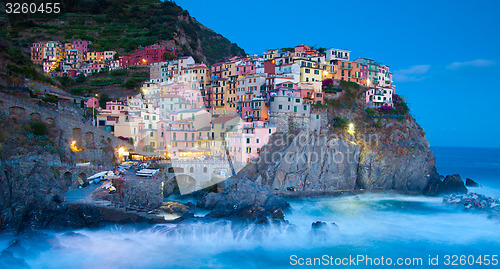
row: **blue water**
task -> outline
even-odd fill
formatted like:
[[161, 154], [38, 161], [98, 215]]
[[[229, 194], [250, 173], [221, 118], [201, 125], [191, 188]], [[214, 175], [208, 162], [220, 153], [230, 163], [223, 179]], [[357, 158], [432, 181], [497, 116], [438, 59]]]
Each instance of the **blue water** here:
[[[371, 266], [361, 261], [356, 265], [336, 267], [345, 268], [429, 268], [429, 255], [434, 258], [438, 255], [439, 265], [432, 268], [496, 268], [500, 266], [484, 265], [445, 266], [445, 255], [458, 255], [457, 264], [461, 255], [472, 256], [475, 263], [480, 255], [500, 255], [500, 220], [492, 218], [485, 212], [467, 212], [462, 209], [442, 204], [441, 198], [418, 196], [407, 196], [390, 193], [378, 193], [339, 197], [300, 199], [289, 200], [293, 209], [285, 215], [290, 224], [241, 226], [227, 221], [186, 223], [149, 226], [112, 226], [96, 230], [78, 230], [76, 235], [68, 235], [63, 232], [48, 232], [44, 238], [33, 238], [22, 241], [28, 251], [18, 251], [15, 255], [23, 259], [32, 268], [290, 268], [300, 257], [305, 264], [307, 258], [320, 258], [324, 255], [341, 258], [366, 254], [373, 261]], [[434, 148], [438, 169], [441, 174], [460, 173], [464, 178], [469, 177], [480, 183], [484, 188], [474, 188], [474, 191], [491, 194], [500, 194], [500, 150], [476, 149]], [[375, 266], [382, 256], [396, 264], [398, 258], [422, 260], [422, 266]], [[322, 220], [328, 224], [322, 231], [311, 232], [311, 223]], [[5, 248], [12, 239], [8, 234], [0, 238], [0, 249]]]

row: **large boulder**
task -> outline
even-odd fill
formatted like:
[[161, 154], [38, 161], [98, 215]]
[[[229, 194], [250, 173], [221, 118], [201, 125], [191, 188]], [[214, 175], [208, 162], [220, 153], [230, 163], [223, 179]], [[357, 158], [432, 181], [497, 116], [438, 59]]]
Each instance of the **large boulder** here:
[[171, 214], [182, 215], [186, 214], [190, 212], [190, 208], [187, 206], [183, 204], [175, 202], [164, 202], [158, 209], [162, 211]]
[[464, 184], [468, 187], [481, 187], [481, 185], [475, 181], [469, 178], [466, 178], [466, 183]]
[[462, 179], [457, 173], [453, 175], [447, 175], [442, 182], [439, 178], [432, 178], [425, 190], [424, 194], [433, 196], [456, 193], [457, 194], [466, 194], [468, 191]]
[[266, 218], [279, 219], [283, 219], [284, 215], [283, 211], [289, 207], [289, 204], [276, 195], [273, 194], [268, 186], [264, 186], [246, 178], [232, 179], [236, 181], [221, 193], [208, 193], [198, 202], [197, 207], [204, 208], [212, 211], [206, 217], [221, 218], [233, 218], [257, 221], [261, 221]]

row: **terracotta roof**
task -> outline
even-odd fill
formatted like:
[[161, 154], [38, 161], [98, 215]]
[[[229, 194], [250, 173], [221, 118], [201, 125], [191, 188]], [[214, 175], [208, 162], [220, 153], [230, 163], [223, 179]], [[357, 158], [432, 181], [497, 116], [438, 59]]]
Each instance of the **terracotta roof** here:
[[239, 118], [239, 116], [219, 116], [221, 117], [213, 118], [212, 121], [213, 124], [218, 123], [224, 123], [236, 118]]

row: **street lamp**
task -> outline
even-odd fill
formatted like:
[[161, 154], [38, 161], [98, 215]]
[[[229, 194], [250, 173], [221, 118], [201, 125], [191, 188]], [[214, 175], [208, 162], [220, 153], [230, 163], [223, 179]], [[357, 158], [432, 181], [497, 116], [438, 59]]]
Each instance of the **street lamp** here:
[[354, 126], [353, 122], [352, 124], [351, 122], [348, 127], [348, 128], [347, 132], [352, 135], [353, 134], [355, 133]]

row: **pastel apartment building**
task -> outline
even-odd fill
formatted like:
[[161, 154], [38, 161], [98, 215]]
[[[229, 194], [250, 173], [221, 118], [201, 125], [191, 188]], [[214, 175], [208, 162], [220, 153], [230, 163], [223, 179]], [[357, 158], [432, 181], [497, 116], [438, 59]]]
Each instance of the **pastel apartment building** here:
[[243, 122], [237, 126], [236, 130], [231, 131], [227, 133], [227, 148], [237, 171], [240, 169], [251, 161], [258, 158], [262, 147], [268, 143], [270, 138], [276, 131], [276, 127], [270, 126], [267, 122], [261, 121], [254, 122]]
[[394, 90], [391, 88], [382, 88], [378, 87], [376, 88], [372, 88], [366, 91], [365, 94], [366, 101], [365, 101], [368, 106], [376, 108], [383, 106], [393, 106], [393, 98]]

